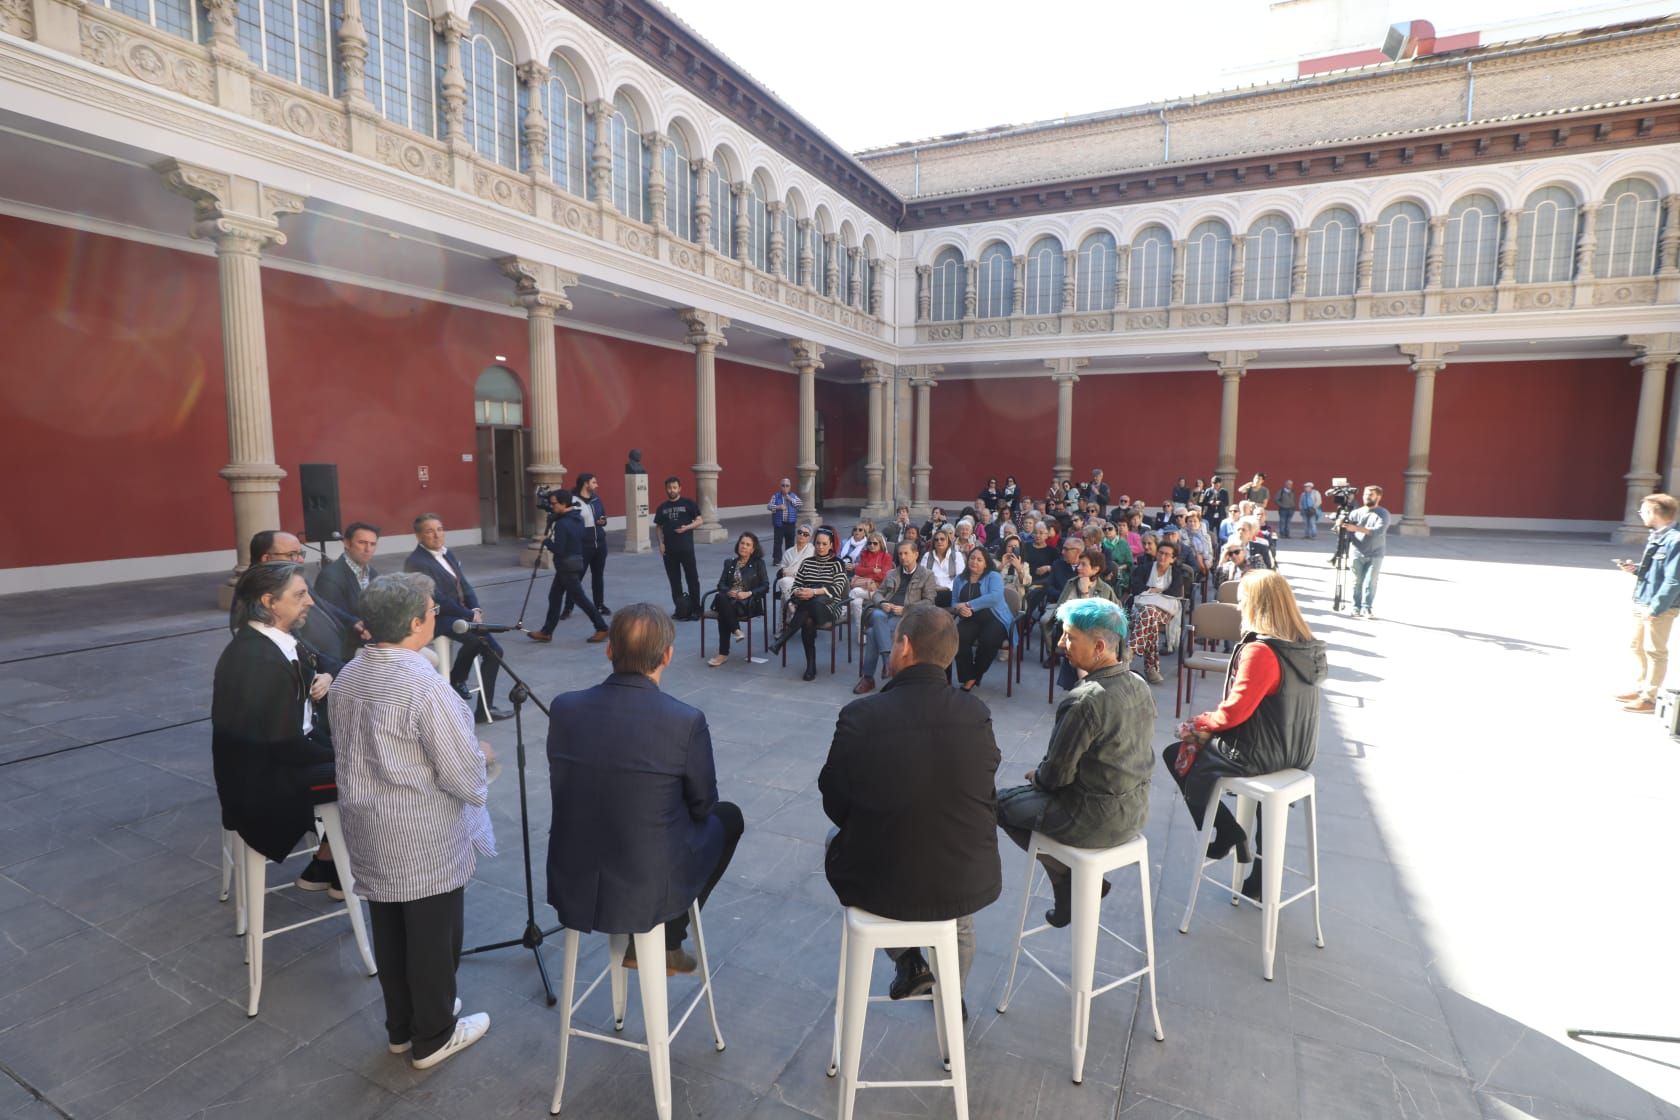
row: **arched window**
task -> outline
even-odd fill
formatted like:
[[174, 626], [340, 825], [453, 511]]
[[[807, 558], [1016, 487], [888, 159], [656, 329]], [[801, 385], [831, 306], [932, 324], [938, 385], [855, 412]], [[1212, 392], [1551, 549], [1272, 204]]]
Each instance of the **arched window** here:
[[982, 251], [978, 260], [978, 293], [977, 318], [1005, 317], [1011, 314], [1013, 301], [1014, 263], [1010, 247], [1002, 242], [994, 242]]
[[469, 21], [470, 37], [460, 44], [465, 85], [465, 132], [477, 152], [486, 158], [509, 167], [518, 166], [516, 103], [516, 76], [510, 39], [496, 20], [480, 8], [474, 8]]
[[1222, 304], [1228, 302], [1230, 296], [1231, 238], [1229, 227], [1221, 220], [1211, 219], [1200, 223], [1192, 231], [1186, 243], [1185, 303], [1190, 304]]
[[773, 196], [761, 171], [750, 179], [749, 210], [749, 258], [754, 267], [766, 273], [769, 269], [769, 223], [768, 200]]
[[1357, 218], [1346, 208], [1333, 207], [1320, 213], [1308, 227], [1306, 295], [1310, 297], [1330, 297], [1351, 295], [1355, 289], [1359, 232]]
[[1627, 178], [1615, 183], [1607, 190], [1598, 220], [1597, 273], [1605, 277], [1650, 276], [1656, 271], [1656, 253], [1662, 206], [1656, 188], [1645, 179]]
[[[330, 96], [338, 92], [332, 88], [333, 70], [325, 0], [249, 0], [236, 6], [236, 27], [240, 44], [254, 64], [266, 72]], [[170, 19], [179, 22], [172, 11]]]
[[783, 255], [783, 274], [786, 281], [791, 284], [798, 284], [799, 237], [799, 222], [793, 196], [791, 194], [784, 200], [782, 217], [784, 250]]
[[[555, 186], [580, 197], [586, 195], [588, 156], [586, 149], [586, 117], [581, 84], [574, 69], [561, 55], [555, 54], [548, 61], [550, 76], [542, 87], [542, 108], [548, 131], [548, 172]], [[522, 82], [520, 89], [521, 107], [528, 95]]]
[[612, 183], [612, 206], [620, 213], [635, 220], [644, 221], [648, 219], [646, 194], [649, 177], [649, 158], [642, 132], [643, 126], [638, 111], [623, 92], [614, 97], [610, 128]]
[[854, 260], [852, 252], [852, 236], [847, 227], [843, 225], [837, 245], [839, 272], [839, 289], [833, 297], [844, 303], [850, 302], [851, 285], [854, 272]]
[[673, 130], [666, 138], [661, 152], [662, 170], [665, 186], [665, 225], [676, 237], [691, 241], [695, 239], [693, 215], [696, 186], [691, 154], [687, 142], [679, 131]]
[[1116, 243], [1113, 235], [1105, 231], [1097, 231], [1087, 236], [1080, 245], [1076, 266], [1075, 290], [1076, 310], [1080, 312], [1110, 311], [1114, 307], [1117, 261]]
[[935, 321], [954, 321], [962, 318], [966, 294], [966, 268], [961, 252], [953, 247], [941, 251], [935, 258], [929, 278], [930, 290], [930, 318]]
[[1424, 283], [1424, 271], [1428, 234], [1428, 222], [1422, 207], [1413, 202], [1403, 201], [1390, 204], [1379, 215], [1374, 239], [1372, 289], [1378, 293], [1422, 290]]
[[723, 256], [734, 257], [733, 244], [736, 206], [728, 175], [727, 166], [720, 150], [713, 153], [712, 161], [713, 167], [709, 177], [708, 188], [711, 214], [709, 239], [712, 249]]
[[475, 385], [475, 422], [482, 425], [519, 426], [523, 424], [523, 394], [517, 378], [505, 366], [493, 365], [483, 369]]
[[870, 294], [872, 289], [874, 268], [872, 261], [874, 250], [872, 241], [866, 237], [859, 255], [860, 284], [856, 307], [866, 312], [870, 311]]
[[1490, 195], [1474, 193], [1459, 198], [1450, 209], [1443, 240], [1444, 286], [1449, 288], [1493, 286], [1496, 281], [1497, 260], [1501, 233], [1501, 217], [1499, 203]]
[[830, 252], [830, 241], [820, 222], [814, 224], [811, 232], [813, 256], [812, 285], [821, 294], [832, 297], [828, 280], [828, 267]]
[[368, 96], [382, 117], [430, 136], [436, 133], [434, 94], [434, 52], [435, 34], [425, 0], [363, 0], [362, 13], [368, 39], [368, 55], [365, 65], [365, 83]]
[[1164, 307], [1170, 302], [1173, 265], [1173, 247], [1167, 230], [1159, 225], [1146, 228], [1135, 237], [1131, 249], [1129, 283], [1131, 295], [1130, 306], [1137, 309]]
[[1290, 296], [1294, 246], [1294, 228], [1289, 218], [1280, 214], [1272, 214], [1257, 219], [1246, 234], [1244, 300], [1254, 302], [1284, 300]]
[[1025, 259], [1025, 315], [1044, 315], [1059, 314], [1062, 310], [1062, 291], [1065, 272], [1065, 260], [1061, 243], [1053, 235], [1038, 238], [1030, 247]]
[[209, 36], [205, 16], [196, 0], [96, 0], [106, 7], [148, 24], [158, 29], [190, 41], [201, 42]]
[[1534, 191], [1527, 199], [1519, 219], [1516, 271], [1516, 283], [1568, 281], [1573, 278], [1578, 208], [1574, 195], [1568, 189], [1553, 186]]

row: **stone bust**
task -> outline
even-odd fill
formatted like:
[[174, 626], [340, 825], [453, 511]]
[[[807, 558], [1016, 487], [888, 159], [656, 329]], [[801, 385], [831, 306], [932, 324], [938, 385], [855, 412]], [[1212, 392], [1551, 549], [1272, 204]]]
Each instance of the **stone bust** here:
[[625, 471], [626, 475], [638, 475], [647, 473], [642, 461], [641, 450], [632, 447], [629, 452]]

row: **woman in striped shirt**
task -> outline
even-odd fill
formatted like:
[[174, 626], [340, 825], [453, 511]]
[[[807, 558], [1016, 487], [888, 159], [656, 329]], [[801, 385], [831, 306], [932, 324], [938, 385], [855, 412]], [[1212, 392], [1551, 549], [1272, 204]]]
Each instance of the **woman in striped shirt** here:
[[788, 624], [771, 643], [770, 653], [779, 653], [796, 631], [800, 633], [806, 659], [803, 681], [815, 680], [816, 632], [819, 627], [837, 625], [845, 608], [848, 576], [836, 553], [836, 538], [833, 530], [825, 526], [815, 530], [813, 542], [814, 554], [800, 564], [790, 595], [792, 610]]

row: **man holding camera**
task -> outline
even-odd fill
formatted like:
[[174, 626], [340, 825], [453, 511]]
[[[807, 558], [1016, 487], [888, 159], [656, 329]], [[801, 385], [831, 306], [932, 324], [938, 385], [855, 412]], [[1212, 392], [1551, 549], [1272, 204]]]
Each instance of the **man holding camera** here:
[[1680, 614], [1680, 533], [1674, 529], [1680, 503], [1674, 496], [1658, 493], [1645, 497], [1639, 508], [1640, 517], [1652, 531], [1639, 561], [1618, 560], [1617, 566], [1636, 577], [1633, 610], [1635, 625], [1631, 647], [1635, 658], [1636, 688], [1617, 696], [1627, 712], [1654, 713], [1656, 692], [1662, 687], [1666, 673], [1668, 639], [1676, 616]]
[[1340, 524], [1340, 531], [1353, 534], [1351, 543], [1355, 553], [1352, 559], [1353, 588], [1352, 597], [1352, 618], [1373, 618], [1372, 608], [1378, 576], [1386, 549], [1386, 533], [1392, 515], [1380, 504], [1383, 493], [1381, 485], [1367, 485], [1363, 492], [1363, 506], [1347, 514]]

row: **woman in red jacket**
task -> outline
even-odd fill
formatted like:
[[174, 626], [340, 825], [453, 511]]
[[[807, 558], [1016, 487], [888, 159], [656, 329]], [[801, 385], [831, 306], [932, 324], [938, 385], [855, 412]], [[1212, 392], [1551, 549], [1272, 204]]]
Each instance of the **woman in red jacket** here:
[[[1181, 790], [1194, 821], [1200, 829], [1216, 780], [1230, 775], [1252, 776], [1291, 768], [1308, 769], [1315, 755], [1318, 733], [1319, 687], [1327, 675], [1326, 644], [1314, 638], [1300, 612], [1289, 583], [1278, 571], [1250, 570], [1241, 579], [1239, 597], [1244, 634], [1233, 653], [1223, 701], [1215, 710], [1201, 714], [1179, 727], [1180, 741], [1162, 752], [1165, 763]], [[1215, 834], [1207, 849], [1208, 858], [1219, 859], [1237, 847], [1239, 862], [1250, 862], [1249, 839], [1225, 805], [1216, 806]], [[1257, 898], [1261, 881], [1258, 851], [1243, 891]]]

